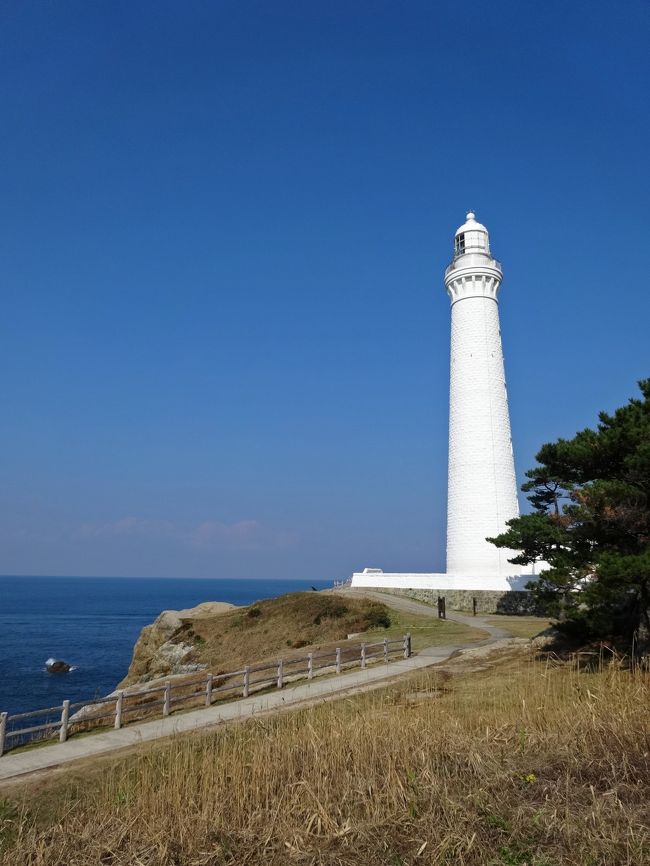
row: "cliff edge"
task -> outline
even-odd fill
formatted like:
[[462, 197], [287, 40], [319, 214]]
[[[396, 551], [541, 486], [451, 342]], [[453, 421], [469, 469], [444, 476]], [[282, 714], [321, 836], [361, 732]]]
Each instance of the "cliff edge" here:
[[153, 624], [144, 627], [136, 643], [127, 675], [117, 687], [122, 688], [174, 675], [185, 675], [208, 669], [216, 674], [237, 670], [248, 664], [295, 655], [304, 656], [308, 650], [336, 641], [345, 640], [348, 634], [390, 627], [391, 620], [388, 608], [383, 604], [363, 598], [350, 598], [315, 592], [299, 592], [256, 602], [245, 607], [219, 602], [207, 602], [186, 610], [161, 612]]
[[132, 659], [126, 677], [119, 683], [118, 688], [149, 681], [163, 676], [185, 674], [205, 669], [207, 665], [198, 659], [197, 648], [187, 625], [204, 618], [213, 618], [237, 609], [235, 605], [224, 602], [209, 601], [201, 603], [195, 607], [181, 610], [166, 610], [160, 613], [153, 623], [143, 628], [134, 647]]

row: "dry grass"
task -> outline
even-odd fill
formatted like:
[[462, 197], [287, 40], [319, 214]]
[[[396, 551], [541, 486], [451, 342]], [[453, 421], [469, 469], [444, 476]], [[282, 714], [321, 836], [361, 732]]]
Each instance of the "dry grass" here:
[[5, 866], [155, 866], [216, 866], [220, 864], [329, 864], [333, 866], [447, 864], [458, 866], [639, 866], [650, 862], [648, 815], [650, 768], [647, 709], [650, 692], [647, 674], [626, 672], [615, 666], [589, 673], [566, 664], [551, 664], [511, 655], [481, 673], [420, 673], [387, 690], [222, 729], [209, 735], [165, 743], [113, 764], [99, 763], [95, 776], [54, 783], [4, 805], [5, 852], [0, 861]]

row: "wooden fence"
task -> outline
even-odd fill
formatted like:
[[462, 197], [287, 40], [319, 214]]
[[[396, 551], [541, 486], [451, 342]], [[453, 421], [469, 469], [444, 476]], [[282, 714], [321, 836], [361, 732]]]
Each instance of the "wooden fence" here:
[[[347, 669], [359, 665], [363, 670], [370, 661], [383, 661], [387, 663], [396, 656], [409, 658], [411, 654], [411, 634], [406, 634], [400, 639], [350, 645], [323, 652], [311, 652], [304, 656], [280, 660], [272, 663], [245, 667], [237, 671], [216, 674], [208, 673], [199, 678], [173, 682], [169, 680], [162, 685], [131, 691], [120, 690], [108, 697], [86, 701], [72, 702], [65, 699], [61, 705], [17, 714], [0, 713], [0, 756], [19, 745], [57, 737], [62, 744], [74, 733], [94, 727], [96, 722], [104, 726], [111, 724], [116, 730], [131, 722], [136, 722], [161, 707], [162, 717], [168, 717], [178, 705], [193, 701], [208, 707], [221, 698], [248, 697], [252, 691], [260, 691], [270, 687], [282, 688], [286, 680], [312, 679], [320, 671], [328, 671], [340, 674], [343, 668]], [[27, 727], [15, 727], [26, 722]]]

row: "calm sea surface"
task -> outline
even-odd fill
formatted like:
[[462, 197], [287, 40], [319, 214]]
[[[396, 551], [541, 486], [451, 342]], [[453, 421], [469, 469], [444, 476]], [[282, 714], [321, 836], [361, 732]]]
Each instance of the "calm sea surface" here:
[[[162, 610], [188, 608], [204, 601], [221, 601], [242, 604], [291, 592], [311, 589], [311, 583], [301, 581], [198, 579], [0, 577], [0, 710], [15, 713], [58, 704], [65, 698], [76, 701], [94, 698], [112, 691], [127, 672], [134, 644], [142, 627], [153, 621]], [[43, 665], [48, 657], [60, 658], [77, 667], [64, 675], [49, 675]], [[313, 583], [319, 588], [330, 586], [329, 580]]]

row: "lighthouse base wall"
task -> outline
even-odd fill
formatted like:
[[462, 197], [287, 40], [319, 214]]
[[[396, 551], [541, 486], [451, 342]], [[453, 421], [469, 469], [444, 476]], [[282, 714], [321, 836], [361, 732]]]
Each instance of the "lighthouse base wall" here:
[[542, 616], [546, 614], [544, 607], [538, 603], [530, 592], [525, 590], [513, 590], [504, 592], [479, 590], [470, 591], [466, 590], [429, 590], [384, 588], [380, 591], [390, 594], [414, 599], [437, 607], [438, 596], [444, 597], [448, 609], [473, 613], [474, 609], [474, 601], [476, 601], [476, 612], [482, 614], [503, 614], [525, 616]]
[[474, 576], [457, 576], [445, 574], [421, 574], [389, 573], [370, 570], [353, 574], [351, 584], [353, 589], [375, 589], [385, 593], [411, 598], [436, 606], [439, 597], [444, 596], [447, 608], [455, 610], [473, 612], [476, 602], [476, 612], [485, 614], [496, 613], [515, 615], [545, 615], [545, 611], [530, 591], [525, 589], [526, 584], [535, 578], [530, 574], [482, 578]]

